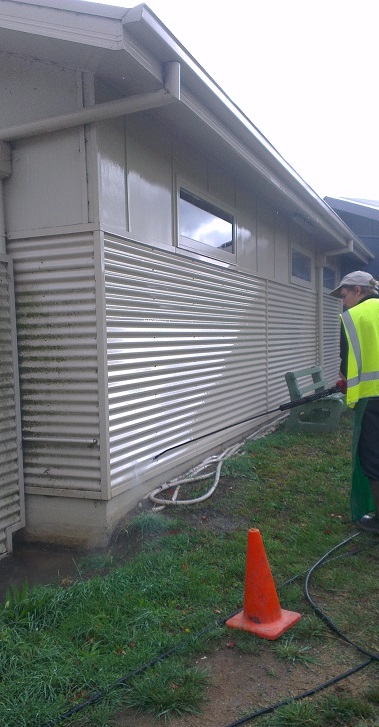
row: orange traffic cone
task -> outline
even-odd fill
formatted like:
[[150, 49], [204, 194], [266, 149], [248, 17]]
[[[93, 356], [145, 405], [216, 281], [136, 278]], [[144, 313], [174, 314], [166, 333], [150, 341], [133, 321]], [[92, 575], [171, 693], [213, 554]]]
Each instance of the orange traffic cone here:
[[270, 568], [265, 552], [259, 529], [249, 529], [248, 534], [245, 576], [244, 605], [243, 610], [226, 621], [226, 626], [251, 632], [259, 637], [274, 640], [280, 636], [302, 617], [299, 613], [282, 610], [277, 596]]

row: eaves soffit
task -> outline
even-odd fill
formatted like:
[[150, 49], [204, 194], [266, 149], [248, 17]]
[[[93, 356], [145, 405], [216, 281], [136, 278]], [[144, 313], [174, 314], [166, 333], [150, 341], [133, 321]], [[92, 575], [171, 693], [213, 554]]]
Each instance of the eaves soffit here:
[[28, 0], [17, 2], [13, 0], [2, 0], [0, 7], [0, 52], [12, 54], [85, 72], [97, 74], [109, 83], [119, 89], [121, 95], [128, 93], [148, 92], [157, 88], [162, 83], [162, 66], [152, 54], [142, 53], [126, 40], [122, 20], [127, 10], [79, 0], [38, 0], [38, 3]]

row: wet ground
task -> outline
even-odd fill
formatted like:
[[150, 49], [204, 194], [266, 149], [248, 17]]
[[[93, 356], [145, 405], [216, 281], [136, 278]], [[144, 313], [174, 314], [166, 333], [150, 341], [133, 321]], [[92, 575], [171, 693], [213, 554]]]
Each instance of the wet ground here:
[[77, 563], [81, 554], [65, 549], [61, 549], [18, 542], [14, 540], [12, 554], [0, 559], [0, 601], [4, 600], [7, 588], [14, 586], [19, 589], [26, 581], [31, 585], [36, 584], [58, 584], [67, 579], [76, 579], [79, 575]]

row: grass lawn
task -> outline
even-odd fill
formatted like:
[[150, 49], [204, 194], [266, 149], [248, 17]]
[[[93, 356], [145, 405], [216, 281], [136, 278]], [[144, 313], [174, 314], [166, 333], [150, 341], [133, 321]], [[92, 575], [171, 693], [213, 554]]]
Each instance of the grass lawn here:
[[[223, 465], [220, 484], [210, 501], [190, 507], [167, 507], [162, 513], [142, 512], [126, 525], [129, 539], [139, 544], [134, 556], [124, 563], [106, 554], [84, 557], [78, 565], [82, 578], [64, 585], [11, 589], [0, 607], [0, 723], [2, 727], [43, 727], [54, 724], [110, 726], [112, 715], [122, 708], [134, 709], [163, 721], [201, 711], [208, 680], [206, 670], [193, 667], [195, 654], [213, 651], [225, 637], [224, 619], [242, 607], [247, 529], [259, 528], [283, 608], [301, 612], [302, 620], [274, 644], [235, 631], [241, 649], [272, 649], [278, 662], [286, 658], [289, 663], [312, 663], [323, 648], [331, 648], [330, 628], [316, 615], [303, 593], [304, 575], [323, 555], [357, 532], [349, 517], [351, 418], [346, 415], [337, 433], [320, 435], [288, 434], [281, 429], [257, 441], [247, 440], [243, 448]], [[360, 646], [361, 652], [350, 646], [356, 663], [379, 651], [378, 604], [379, 560], [377, 536], [359, 535], [342, 547], [310, 575], [309, 595], [344, 636]], [[367, 689], [348, 702], [330, 695], [292, 703], [254, 721], [255, 725], [379, 725], [378, 661], [368, 667]], [[206, 483], [188, 486], [184, 497], [197, 496], [208, 489]]]

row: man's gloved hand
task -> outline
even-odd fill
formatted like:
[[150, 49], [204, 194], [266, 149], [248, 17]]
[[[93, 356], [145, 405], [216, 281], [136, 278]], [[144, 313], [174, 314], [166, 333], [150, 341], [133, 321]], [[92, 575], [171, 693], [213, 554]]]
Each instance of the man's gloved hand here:
[[346, 394], [347, 387], [347, 383], [345, 380], [341, 379], [339, 379], [336, 383], [336, 385], [340, 390], [342, 394]]

